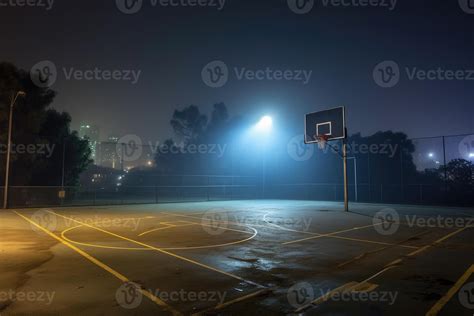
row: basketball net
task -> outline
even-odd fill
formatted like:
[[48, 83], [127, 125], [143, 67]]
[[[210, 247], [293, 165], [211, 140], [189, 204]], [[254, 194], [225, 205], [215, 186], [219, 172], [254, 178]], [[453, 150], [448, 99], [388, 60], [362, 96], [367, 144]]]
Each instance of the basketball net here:
[[324, 150], [326, 148], [328, 139], [330, 137], [327, 135], [322, 135], [320, 136], [316, 136], [318, 146], [320, 150]]

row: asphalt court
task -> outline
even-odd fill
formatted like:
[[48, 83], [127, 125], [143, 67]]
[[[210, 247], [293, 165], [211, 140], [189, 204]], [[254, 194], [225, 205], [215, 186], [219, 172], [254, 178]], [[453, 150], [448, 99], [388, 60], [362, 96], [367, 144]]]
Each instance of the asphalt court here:
[[[106, 314], [113, 313], [195, 314], [236, 313], [259, 314], [289, 314], [297, 312], [312, 314], [339, 311], [343, 314], [364, 313], [371, 309], [394, 315], [410, 304], [420, 314], [449, 315], [451, 311], [473, 313], [458, 300], [458, 291], [474, 277], [462, 277], [474, 262], [474, 250], [471, 244], [473, 235], [470, 223], [466, 220], [464, 226], [436, 227], [409, 224], [412, 215], [429, 218], [435, 215], [469, 218], [474, 212], [468, 209], [457, 209], [355, 204], [351, 213], [344, 213], [340, 204], [302, 201], [231, 201], [221, 202], [123, 206], [94, 208], [89, 207], [33, 210], [16, 210], [7, 215], [10, 225], [5, 229], [16, 229], [11, 238], [13, 243], [17, 232], [24, 239], [42, 239], [31, 248], [45, 248], [45, 235], [54, 245], [54, 260], [42, 264], [42, 268], [48, 271], [48, 265], [56, 259], [58, 266], [72, 258], [79, 269], [84, 269], [83, 278], [95, 278], [88, 271], [100, 271], [102, 278], [111, 284], [97, 298], [85, 296], [90, 300], [105, 300], [98, 311]], [[345, 290], [378, 294], [392, 291], [399, 300], [391, 304], [381, 301], [362, 304], [353, 298], [348, 301], [336, 300], [337, 294]], [[38, 314], [46, 314], [50, 310], [80, 314], [80, 310], [66, 295], [60, 296], [49, 306], [33, 307]], [[388, 208], [400, 216], [395, 232], [391, 232], [394, 222], [373, 220], [375, 215]], [[7, 314], [29, 309], [14, 302], [3, 311]], [[64, 283], [68, 282], [68, 269], [62, 269]], [[34, 273], [23, 286], [36, 283]], [[444, 281], [433, 285], [431, 278]], [[57, 280], [58, 291], [62, 288], [61, 280]], [[96, 292], [90, 284], [89, 292]], [[446, 268], [439, 269], [438, 262]]]

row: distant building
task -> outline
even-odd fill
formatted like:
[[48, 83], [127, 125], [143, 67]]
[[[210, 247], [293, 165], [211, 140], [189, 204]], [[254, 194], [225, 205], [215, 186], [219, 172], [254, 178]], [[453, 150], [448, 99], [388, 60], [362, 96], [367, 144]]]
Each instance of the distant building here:
[[117, 150], [117, 144], [120, 137], [113, 136], [109, 136], [107, 141], [100, 143], [100, 165], [108, 168], [117, 169], [121, 168], [121, 159], [120, 154]]
[[97, 149], [99, 142], [99, 128], [96, 126], [88, 124], [81, 124], [79, 132], [79, 135], [81, 139], [88, 139], [91, 152], [91, 158], [95, 163], [98, 157], [97, 154]]

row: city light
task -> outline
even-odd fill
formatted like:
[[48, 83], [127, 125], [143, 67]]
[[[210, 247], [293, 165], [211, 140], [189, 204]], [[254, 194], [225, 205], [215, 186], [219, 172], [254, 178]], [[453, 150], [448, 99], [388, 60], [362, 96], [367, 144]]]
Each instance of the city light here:
[[428, 152], [428, 157], [433, 158], [434, 157], [434, 153], [430, 152], [429, 154]]
[[260, 121], [255, 125], [256, 130], [263, 132], [268, 132], [271, 130], [273, 123], [273, 121], [271, 117], [269, 116], [265, 116], [260, 119]]

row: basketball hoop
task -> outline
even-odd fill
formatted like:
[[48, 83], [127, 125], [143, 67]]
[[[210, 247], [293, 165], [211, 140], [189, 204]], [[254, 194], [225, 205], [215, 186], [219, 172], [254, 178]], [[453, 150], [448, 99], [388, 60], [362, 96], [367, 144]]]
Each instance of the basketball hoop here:
[[315, 137], [317, 141], [318, 146], [320, 150], [324, 150], [326, 148], [327, 142], [329, 138], [329, 135], [320, 135]]

